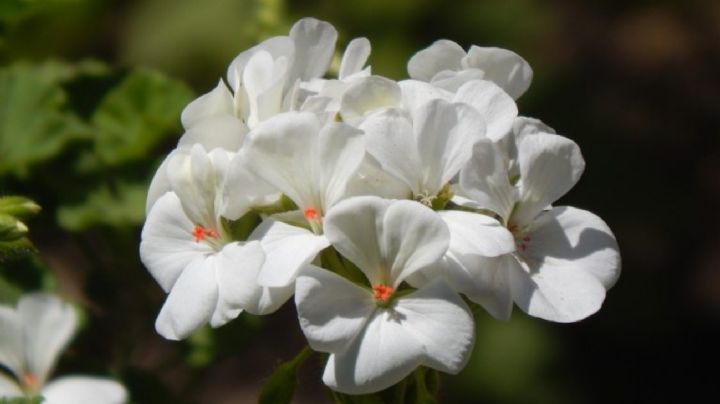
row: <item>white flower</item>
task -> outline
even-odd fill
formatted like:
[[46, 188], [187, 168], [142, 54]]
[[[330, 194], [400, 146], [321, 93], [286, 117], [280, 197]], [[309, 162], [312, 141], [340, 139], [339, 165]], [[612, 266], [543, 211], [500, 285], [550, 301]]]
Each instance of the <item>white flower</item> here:
[[532, 70], [527, 62], [514, 52], [500, 48], [471, 46], [467, 53], [455, 42], [448, 40], [438, 40], [427, 48], [416, 53], [408, 63], [408, 72], [411, 78], [432, 83], [437, 86], [453, 91], [470, 80], [483, 79], [493, 82], [502, 88], [515, 99], [519, 98], [529, 87], [533, 76]]
[[277, 287], [290, 285], [301, 267], [311, 261], [320, 251], [328, 246], [328, 242], [322, 233], [324, 215], [330, 207], [345, 197], [347, 184], [364, 158], [365, 152], [361, 131], [341, 123], [331, 123], [323, 126], [314, 114], [306, 112], [288, 112], [267, 120], [250, 132], [242, 153], [255, 174], [287, 196], [298, 206], [299, 211], [283, 216], [284, 220], [296, 224], [288, 224], [274, 218], [267, 218], [256, 230], [250, 238], [260, 239], [267, 254], [266, 260], [258, 279], [262, 285]]
[[[509, 318], [513, 302], [530, 315], [557, 322], [571, 322], [580, 320], [598, 311], [605, 297], [605, 292], [615, 283], [620, 271], [620, 261], [617, 244], [611, 231], [601, 219], [589, 212], [571, 207], [549, 207], [552, 203], [563, 195], [578, 181], [585, 164], [575, 142], [556, 134], [540, 132], [545, 126], [520, 118], [510, 141], [513, 149], [502, 151], [490, 141], [477, 142], [471, 161], [460, 174], [460, 193], [464, 198], [455, 199], [467, 207], [489, 210], [498, 215], [515, 240], [515, 250], [508, 254], [487, 254], [487, 246], [469, 244], [461, 238], [453, 238], [447, 260], [452, 284], [471, 299], [482, 305], [496, 318]], [[470, 221], [466, 218], [455, 222], [455, 227], [460, 228]], [[468, 217], [474, 213], [462, 213]]]
[[297, 278], [295, 299], [302, 329], [313, 349], [330, 353], [323, 377], [325, 384], [344, 393], [361, 394], [379, 391], [398, 382], [420, 365], [455, 374], [466, 364], [474, 341], [474, 330], [472, 316], [463, 301], [443, 282], [439, 280], [413, 292], [400, 288], [403, 280], [425, 267], [438, 265], [448, 246], [449, 236], [447, 228], [436, 214], [419, 203], [408, 201], [394, 201], [368, 196], [348, 199], [332, 208], [326, 219], [325, 228], [326, 235], [338, 252], [356, 265], [368, 279], [370, 287], [361, 287], [335, 274], [316, 267], [308, 269]]
[[225, 179], [232, 155], [221, 149], [216, 149], [207, 154], [201, 145], [194, 145], [189, 154], [175, 153], [169, 161], [167, 169], [168, 182], [172, 191], [164, 194], [153, 204], [143, 229], [140, 250], [142, 261], [160, 285], [169, 295], [155, 323], [159, 333], [168, 339], [182, 339], [205, 323], [217, 327], [236, 317], [244, 310], [257, 314], [265, 314], [275, 310], [292, 295], [292, 288], [265, 288], [257, 285], [256, 278], [264, 260], [264, 253], [258, 242], [234, 242], [221, 220], [227, 206], [224, 196]]
[[13, 379], [0, 372], [0, 399], [39, 394], [44, 397], [44, 403], [51, 404], [121, 404], [127, 400], [127, 392], [122, 385], [110, 379], [86, 376], [66, 376], [47, 382], [48, 377], [51, 373], [61, 352], [66, 346], [76, 330], [77, 324], [76, 314], [70, 305], [51, 295], [36, 293], [22, 296], [16, 309], [8, 306], [0, 306], [0, 363], [12, 373]]
[[484, 137], [485, 127], [482, 117], [475, 109], [465, 104], [448, 102], [440, 99], [436, 99], [422, 105], [406, 114], [403, 110], [392, 108], [381, 111], [367, 118], [360, 126], [365, 133], [367, 151], [375, 158], [383, 169], [404, 182], [415, 198], [428, 202], [435, 198], [445, 185], [455, 176], [471, 157], [472, 145]]

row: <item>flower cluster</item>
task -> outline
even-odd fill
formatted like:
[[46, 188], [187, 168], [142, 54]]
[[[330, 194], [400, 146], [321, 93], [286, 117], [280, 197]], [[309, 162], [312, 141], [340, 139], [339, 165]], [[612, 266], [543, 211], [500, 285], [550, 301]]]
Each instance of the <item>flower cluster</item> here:
[[335, 51], [337, 31], [328, 23], [307, 17], [294, 24], [288, 36], [273, 37], [238, 55], [229, 66], [226, 80], [188, 105], [181, 115], [185, 133], [155, 174], [150, 189], [140, 251], [143, 262], [168, 296], [156, 320], [157, 331], [168, 339], [182, 339], [206, 323], [219, 327], [245, 311], [259, 315], [272, 313], [294, 295], [300, 325], [312, 349], [329, 354], [322, 381], [332, 389], [353, 395], [375, 392], [397, 383], [420, 365], [455, 374], [466, 364], [474, 341], [474, 322], [468, 303], [480, 305], [497, 319], [508, 319], [514, 304], [532, 316], [556, 322], [576, 322], [596, 312], [620, 273], [618, 246], [608, 226], [592, 213], [571, 207], [551, 205], [577, 182], [585, 166], [578, 145], [537, 120], [519, 116], [515, 101], [529, 86], [533, 73], [526, 61], [509, 50], [472, 46], [467, 52], [454, 42], [442, 40], [415, 54], [408, 63], [409, 79], [398, 82], [370, 73], [370, 42], [363, 37], [350, 41], [342, 57], [337, 78], [325, 78]]
[[77, 317], [71, 306], [52, 295], [40, 293], [26, 294], [20, 299], [16, 308], [0, 305], [0, 365], [10, 371], [10, 376], [0, 372], [0, 400], [4, 403], [4, 399], [41, 396], [45, 404], [121, 404], [127, 401], [127, 393], [124, 387], [117, 382], [109, 379], [86, 376], [66, 376], [46, 382], [61, 352], [69, 342], [77, 327]]

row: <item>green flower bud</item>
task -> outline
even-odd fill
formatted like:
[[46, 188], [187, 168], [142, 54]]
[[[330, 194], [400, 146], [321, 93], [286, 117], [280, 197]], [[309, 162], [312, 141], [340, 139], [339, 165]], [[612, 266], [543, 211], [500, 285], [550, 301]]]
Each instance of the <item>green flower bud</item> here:
[[20, 238], [27, 234], [28, 230], [27, 226], [25, 224], [14, 217], [9, 215], [0, 213], [0, 241], [12, 241]]
[[28, 218], [38, 213], [41, 209], [41, 207], [33, 201], [27, 198], [20, 196], [7, 196], [5, 197], [0, 197], [0, 214], [3, 214], [17, 217], [23, 219]]

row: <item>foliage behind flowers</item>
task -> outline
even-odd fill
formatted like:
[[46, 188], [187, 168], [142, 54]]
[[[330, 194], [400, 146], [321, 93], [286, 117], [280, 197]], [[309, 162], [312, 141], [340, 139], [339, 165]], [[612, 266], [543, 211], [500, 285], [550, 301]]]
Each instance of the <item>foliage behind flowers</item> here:
[[[596, 312], [620, 273], [620, 260], [614, 236], [602, 219], [585, 210], [551, 205], [577, 182], [585, 165], [578, 146], [538, 120], [519, 116], [515, 101], [529, 87], [533, 73], [526, 61], [509, 50], [471, 46], [467, 51], [452, 41], [440, 40], [415, 54], [408, 63], [409, 79], [398, 82], [372, 74], [366, 63], [372, 47], [365, 37], [349, 41], [335, 79], [324, 78], [334, 54], [337, 32], [326, 22], [306, 17], [293, 25], [289, 35], [270, 38], [237, 56], [216, 88], [192, 102], [181, 113], [185, 134], [157, 171], [150, 186], [140, 252], [144, 264], [168, 295], [155, 323], [158, 332], [168, 339], [184, 339], [207, 323], [218, 328], [246, 312], [258, 315], [273, 313], [294, 295], [300, 325], [311, 349], [328, 354], [322, 381], [333, 390], [334, 401], [353, 400], [340, 394], [372, 394], [392, 387], [394, 396], [403, 398], [409, 383], [417, 400], [430, 400], [435, 392], [427, 388], [427, 370], [458, 373], [468, 361], [474, 342], [473, 306], [482, 307], [497, 319], [509, 319], [513, 304], [532, 316], [556, 322], [576, 322]], [[264, 394], [273, 396], [277, 389], [292, 391], [292, 376], [284, 383], [271, 383]], [[292, 371], [309, 355], [304, 351], [293, 363]]]

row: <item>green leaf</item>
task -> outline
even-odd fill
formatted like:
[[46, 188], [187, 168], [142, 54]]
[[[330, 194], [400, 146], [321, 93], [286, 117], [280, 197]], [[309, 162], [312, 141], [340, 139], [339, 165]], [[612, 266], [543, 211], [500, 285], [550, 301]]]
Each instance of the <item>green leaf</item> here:
[[58, 210], [58, 222], [63, 228], [73, 231], [78, 231], [97, 226], [126, 227], [134, 226], [142, 222], [145, 214], [144, 210], [147, 186], [146, 182], [136, 182], [120, 181], [110, 186], [104, 184], [89, 193], [85, 200], [78, 204], [61, 206]]
[[155, 147], [169, 137], [178, 137], [180, 133], [179, 117], [182, 110], [193, 97], [191, 90], [181, 82], [168, 78], [159, 73], [145, 70], [137, 70], [128, 75], [118, 86], [107, 93], [93, 114], [91, 121], [96, 130], [95, 145], [95, 154], [102, 164], [114, 166], [129, 162], [145, 159]]
[[278, 366], [274, 373], [266, 382], [260, 394], [258, 401], [259, 404], [284, 404], [291, 403], [297, 383], [297, 368], [309, 357], [312, 352], [309, 347], [305, 347], [295, 358]]
[[20, 176], [26, 176], [30, 166], [55, 157], [70, 140], [86, 136], [88, 133], [86, 125], [75, 115], [67, 109], [67, 96], [57, 82], [58, 75], [49, 75], [43, 68], [17, 64], [0, 69], [0, 151], [0, 175], [11, 173]]

